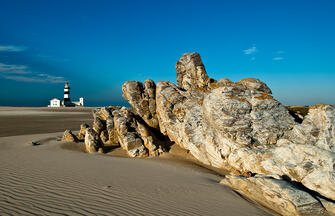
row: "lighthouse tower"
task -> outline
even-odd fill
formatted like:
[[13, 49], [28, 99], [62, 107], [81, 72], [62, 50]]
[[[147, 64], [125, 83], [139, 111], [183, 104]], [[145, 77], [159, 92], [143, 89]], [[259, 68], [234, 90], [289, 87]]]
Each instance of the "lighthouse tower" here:
[[64, 93], [64, 106], [70, 105], [71, 104], [70, 95], [70, 88], [68, 82], [65, 82]]

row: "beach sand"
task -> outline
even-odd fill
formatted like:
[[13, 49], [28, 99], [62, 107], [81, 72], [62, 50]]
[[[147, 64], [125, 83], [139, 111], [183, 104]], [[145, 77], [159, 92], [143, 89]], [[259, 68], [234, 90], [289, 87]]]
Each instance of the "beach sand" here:
[[92, 111], [94, 108], [89, 107], [57, 108], [53, 108], [43, 107], [39, 108], [35, 107], [0, 107], [0, 137], [9, 136], [31, 134], [37, 134], [55, 132], [61, 132], [66, 129], [75, 130], [80, 130], [80, 124], [84, 122], [92, 123], [93, 119], [92, 115]]
[[[142, 159], [119, 157], [123, 155], [121, 150], [117, 150], [115, 154], [88, 154], [80, 151], [82, 144], [67, 143], [59, 141], [65, 128], [78, 130], [81, 123], [91, 123], [91, 108], [81, 109], [20, 108], [0, 107], [0, 215], [272, 215], [262, 208], [244, 199], [229, 188], [219, 184], [222, 177], [218, 174], [186, 160], [170, 157], [164, 157], [156, 159]], [[38, 141], [41, 145], [35, 146], [29, 145], [29, 141]]]

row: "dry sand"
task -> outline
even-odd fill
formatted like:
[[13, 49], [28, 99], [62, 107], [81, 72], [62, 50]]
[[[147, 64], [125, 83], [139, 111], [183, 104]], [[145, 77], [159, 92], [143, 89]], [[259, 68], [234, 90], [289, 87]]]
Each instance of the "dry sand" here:
[[32, 134], [55, 132], [60, 132], [66, 129], [77, 130], [80, 128], [80, 124], [85, 122], [90, 123], [93, 121], [92, 114], [91, 115], [93, 108], [88, 107], [78, 108], [50, 108], [46, 107], [42, 108], [32, 107], [0, 107], [0, 137], [17, 135]]
[[[64, 145], [69, 149], [78, 149], [77, 144], [66, 143], [57, 141], [61, 136], [62, 132], [26, 135], [24, 130], [17, 135], [15, 131], [9, 131], [9, 137], [1, 130], [0, 147], [0, 215], [270, 215], [261, 208], [244, 199], [230, 189], [219, 184], [221, 177], [211, 171], [189, 163], [166, 159], [139, 159], [118, 157], [101, 154], [89, 154], [78, 151], [64, 150]], [[46, 123], [42, 121], [37, 125], [26, 122], [27, 126], [36, 128], [30, 133], [37, 133], [42, 130], [58, 130], [59, 126], [55, 125], [62, 120], [69, 118], [68, 114], [52, 112], [42, 109], [33, 109], [41, 114], [35, 113], [31, 114], [31, 109], [25, 108], [17, 108], [21, 116], [36, 118], [47, 115]], [[83, 114], [76, 114], [70, 116], [78, 123], [74, 128], [79, 128], [79, 124], [90, 118]], [[0, 107], [0, 123], [4, 119], [8, 120], [9, 115], [3, 115], [5, 109]], [[42, 145], [34, 146], [28, 145], [29, 141], [39, 141]], [[13, 117], [18, 118], [17, 113]], [[69, 112], [80, 112], [71, 110]], [[16, 126], [10, 129], [15, 130]]]

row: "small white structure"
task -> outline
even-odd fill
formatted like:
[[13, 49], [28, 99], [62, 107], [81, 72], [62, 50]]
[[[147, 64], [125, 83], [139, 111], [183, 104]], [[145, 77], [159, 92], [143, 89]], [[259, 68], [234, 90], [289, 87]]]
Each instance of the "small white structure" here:
[[75, 104], [75, 106], [84, 106], [84, 99], [85, 98], [81, 97], [80, 96], [79, 101], [72, 101], [73, 104]]
[[61, 105], [61, 100], [58, 99], [58, 98], [54, 98], [50, 100], [50, 105], [47, 106], [49, 107], [60, 107]]
[[84, 106], [84, 98], [82, 97], [79, 98], [80, 104], [82, 106]]
[[62, 101], [57, 98], [52, 98], [54, 99], [50, 100], [50, 105], [47, 106], [50, 107], [62, 107], [60, 106], [66, 107], [83, 106], [84, 106], [84, 98], [82, 97], [79, 98], [79, 101], [71, 101], [70, 96], [70, 90], [69, 83], [67, 82], [65, 83], [64, 92], [64, 100]]

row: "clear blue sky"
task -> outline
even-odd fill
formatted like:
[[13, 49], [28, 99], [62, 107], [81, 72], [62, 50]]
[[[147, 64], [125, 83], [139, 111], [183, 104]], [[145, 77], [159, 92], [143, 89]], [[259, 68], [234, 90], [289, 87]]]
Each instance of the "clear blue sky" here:
[[176, 77], [174, 65], [184, 52], [200, 52], [209, 76], [217, 79], [226, 78], [237, 81], [243, 78], [254, 77], [266, 82], [273, 92], [274, 97], [286, 105], [307, 105], [319, 103], [335, 104], [335, 0], [276, 0], [182, 1], [108, 0], [104, 1], [64, 0], [0, 0], [0, 105], [43, 106], [48, 104], [48, 100], [54, 97], [63, 98], [64, 79], [70, 81], [72, 100], [84, 96], [90, 106], [99, 106], [124, 103], [121, 97], [121, 84], [128, 80], [144, 81], [147, 77], [157, 81], [166, 80], [175, 82]]

